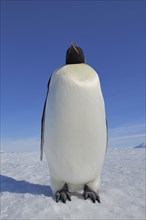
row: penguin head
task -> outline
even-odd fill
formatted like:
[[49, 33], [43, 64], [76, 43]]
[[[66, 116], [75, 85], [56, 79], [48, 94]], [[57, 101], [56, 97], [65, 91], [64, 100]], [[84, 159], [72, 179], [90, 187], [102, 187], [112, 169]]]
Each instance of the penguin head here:
[[66, 64], [74, 64], [85, 63], [85, 59], [83, 50], [79, 47], [77, 46], [73, 43], [72, 42], [70, 46], [67, 50], [66, 53]]

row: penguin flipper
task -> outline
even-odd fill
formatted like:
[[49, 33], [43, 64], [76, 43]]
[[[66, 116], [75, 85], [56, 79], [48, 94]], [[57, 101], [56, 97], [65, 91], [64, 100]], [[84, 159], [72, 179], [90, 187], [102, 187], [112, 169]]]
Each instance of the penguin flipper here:
[[43, 155], [43, 151], [44, 139], [44, 128], [45, 114], [46, 105], [46, 101], [45, 100], [44, 109], [43, 107], [43, 112], [41, 122], [41, 147], [40, 151], [41, 149], [40, 154], [40, 158], [42, 162]]
[[46, 97], [43, 110], [41, 122], [41, 143], [40, 156], [41, 162], [43, 157], [43, 152], [44, 140], [44, 136], [45, 122], [45, 118], [46, 104], [49, 91], [50, 81], [51, 81], [51, 77], [50, 76], [48, 83], [48, 88]]
[[106, 150], [107, 152], [108, 144], [108, 123], [106, 118], [106, 126], [107, 138], [106, 146]]

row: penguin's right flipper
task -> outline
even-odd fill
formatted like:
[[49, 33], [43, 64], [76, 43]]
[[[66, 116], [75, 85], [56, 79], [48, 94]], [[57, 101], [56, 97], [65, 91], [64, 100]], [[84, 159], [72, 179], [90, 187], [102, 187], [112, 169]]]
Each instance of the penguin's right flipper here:
[[43, 157], [43, 150], [44, 140], [44, 136], [45, 122], [45, 116], [46, 104], [49, 91], [50, 81], [51, 81], [51, 77], [50, 77], [48, 82], [48, 86], [47, 93], [45, 101], [42, 115], [41, 124], [41, 148], [40, 157], [41, 161]]
[[65, 183], [62, 189], [56, 192], [56, 202], [58, 203], [60, 199], [63, 203], [66, 203], [67, 200], [71, 201], [71, 194], [68, 190], [68, 185]]

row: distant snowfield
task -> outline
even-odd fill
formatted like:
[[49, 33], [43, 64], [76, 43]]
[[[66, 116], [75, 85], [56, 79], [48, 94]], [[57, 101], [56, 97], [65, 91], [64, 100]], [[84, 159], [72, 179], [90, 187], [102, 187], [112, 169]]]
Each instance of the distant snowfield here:
[[128, 220], [132, 219], [143, 220], [146, 218], [145, 213], [145, 199], [146, 194], [145, 189], [145, 149], [124, 148], [122, 149], [119, 148], [115, 149], [108, 149], [102, 173], [102, 178], [100, 194], [101, 200], [101, 204], [97, 203], [93, 203], [89, 200], [84, 201], [81, 195], [72, 195], [72, 201], [65, 204], [61, 203], [62, 202], [57, 203], [53, 200], [51, 189], [49, 185], [49, 173], [47, 163], [45, 159], [41, 163], [39, 159], [39, 153], [1, 153], [1, 219], [20, 219], [18, 220], [25, 219], [80, 219], [109, 219], [113, 220], [115, 219]]

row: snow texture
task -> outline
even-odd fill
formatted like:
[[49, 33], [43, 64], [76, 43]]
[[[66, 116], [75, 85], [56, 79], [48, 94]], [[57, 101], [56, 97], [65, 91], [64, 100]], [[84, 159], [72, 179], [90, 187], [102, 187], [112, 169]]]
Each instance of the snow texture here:
[[16, 219], [14, 220], [29, 219], [104, 219], [132, 220], [133, 219], [142, 220], [146, 219], [145, 210], [145, 149], [124, 148], [122, 149], [119, 148], [115, 149], [110, 148], [107, 152], [102, 172], [101, 191], [100, 189], [101, 204], [97, 203], [93, 203], [89, 200], [83, 200], [81, 194], [75, 193], [72, 197], [72, 201], [65, 204], [59, 202], [57, 204], [52, 196], [52, 192], [49, 183], [49, 172], [47, 163], [45, 159], [41, 163], [39, 160], [39, 153], [1, 153], [1, 170], [2, 168], [1, 177], [1, 219]]

